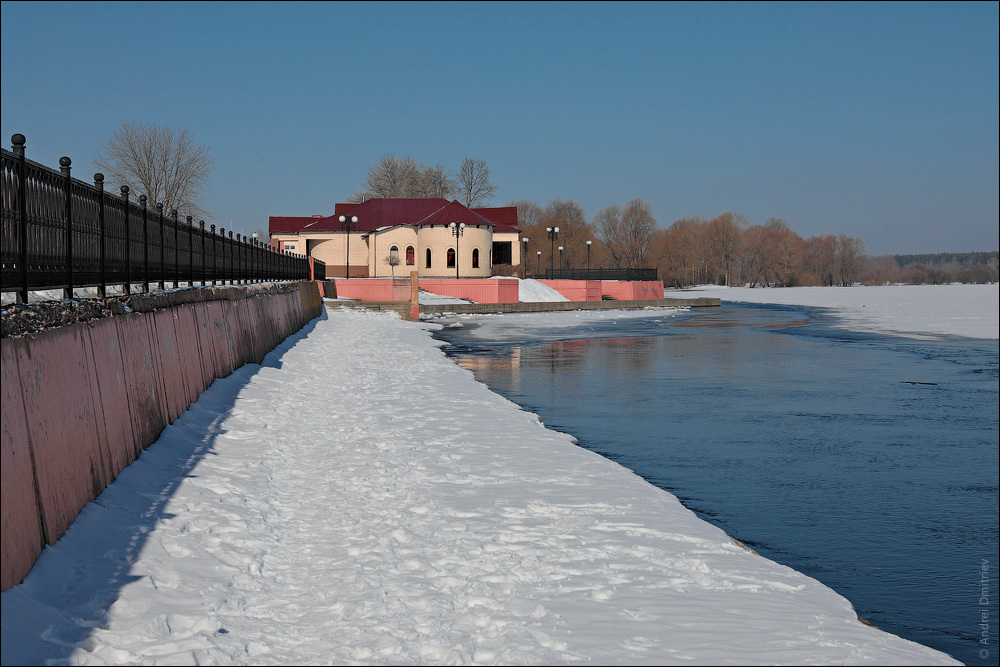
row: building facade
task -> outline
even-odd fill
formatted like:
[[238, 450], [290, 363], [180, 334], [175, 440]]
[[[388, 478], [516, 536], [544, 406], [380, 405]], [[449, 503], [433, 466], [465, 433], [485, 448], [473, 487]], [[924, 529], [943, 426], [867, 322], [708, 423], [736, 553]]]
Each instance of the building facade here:
[[[516, 271], [523, 261], [516, 206], [470, 209], [459, 202], [436, 198], [373, 198], [357, 204], [338, 203], [332, 216], [291, 217], [273, 216], [269, 218], [269, 232], [272, 246], [325, 261], [327, 277], [376, 277], [409, 276], [410, 272], [417, 271], [420, 277], [437, 278], [460, 277], [488, 277], [497, 272]], [[340, 222], [340, 216], [358, 218], [352, 229]]]

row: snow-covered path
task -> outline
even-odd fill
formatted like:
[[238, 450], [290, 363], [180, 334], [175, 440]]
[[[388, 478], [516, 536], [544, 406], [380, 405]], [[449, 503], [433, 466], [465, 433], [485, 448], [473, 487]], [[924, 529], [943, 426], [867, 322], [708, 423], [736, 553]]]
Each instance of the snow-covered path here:
[[402, 322], [393, 314], [334, 310], [282, 344], [266, 360], [218, 381], [83, 513], [56, 547], [47, 549], [25, 583], [3, 594], [3, 662], [94, 664], [621, 664], [956, 664], [943, 654], [861, 624], [846, 600], [811, 578], [746, 551], [663, 492], [615, 463], [574, 445], [572, 437], [546, 429], [534, 416], [488, 390], [445, 357], [428, 331], [438, 325]]

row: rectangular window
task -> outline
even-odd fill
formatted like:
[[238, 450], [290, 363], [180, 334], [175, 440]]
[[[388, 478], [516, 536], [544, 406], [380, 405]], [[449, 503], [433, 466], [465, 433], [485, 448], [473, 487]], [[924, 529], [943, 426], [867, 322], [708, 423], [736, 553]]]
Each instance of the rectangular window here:
[[512, 242], [508, 241], [504, 242], [493, 242], [492, 264], [512, 264]]

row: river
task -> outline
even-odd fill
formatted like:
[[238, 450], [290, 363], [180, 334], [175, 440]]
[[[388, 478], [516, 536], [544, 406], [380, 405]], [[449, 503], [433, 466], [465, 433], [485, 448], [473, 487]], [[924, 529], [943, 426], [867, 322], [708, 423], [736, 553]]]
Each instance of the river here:
[[[548, 427], [575, 435], [581, 445], [612, 459], [673, 494], [697, 514], [765, 556], [814, 577], [851, 600], [860, 616], [884, 630], [946, 652], [966, 664], [997, 664], [998, 472], [998, 341], [969, 339], [920, 340], [849, 332], [832, 326], [831, 316], [823, 310], [792, 306], [726, 305], [684, 312], [648, 311], [649, 316], [560, 329], [511, 328], [501, 336], [478, 338], [474, 318], [460, 318], [436, 335], [450, 343], [446, 351], [492, 389], [538, 415]], [[981, 644], [983, 610], [988, 613], [987, 644]], [[984, 566], [989, 583], [986, 605], [981, 598]]]

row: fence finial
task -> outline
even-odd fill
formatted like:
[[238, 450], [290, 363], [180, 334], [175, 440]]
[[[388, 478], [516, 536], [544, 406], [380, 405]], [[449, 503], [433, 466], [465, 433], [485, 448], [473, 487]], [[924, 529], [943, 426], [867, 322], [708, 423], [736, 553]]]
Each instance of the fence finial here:
[[104, 174], [99, 172], [94, 174], [95, 187], [102, 191], [104, 190]]
[[26, 139], [24, 135], [19, 133], [17, 133], [11, 136], [12, 147], [12, 151], [19, 156], [23, 157], [25, 154], [25, 149]]
[[145, 208], [147, 203], [147, 197], [144, 193], [139, 196], [139, 201], [141, 205]]
[[72, 161], [69, 157], [64, 156], [59, 159], [60, 169], [64, 175], [69, 175]]
[[127, 199], [129, 194], [130, 190], [129, 186], [125, 185], [120, 186], [120, 190], [122, 197]]

